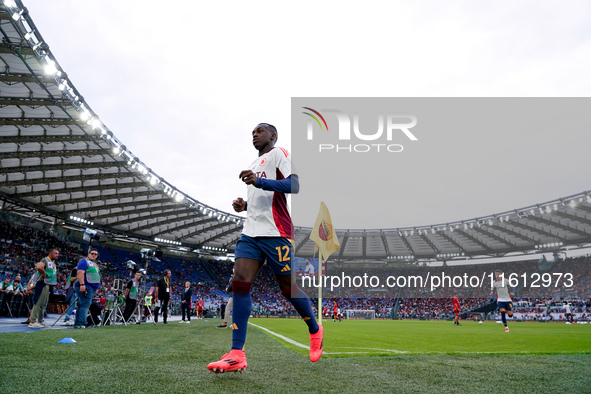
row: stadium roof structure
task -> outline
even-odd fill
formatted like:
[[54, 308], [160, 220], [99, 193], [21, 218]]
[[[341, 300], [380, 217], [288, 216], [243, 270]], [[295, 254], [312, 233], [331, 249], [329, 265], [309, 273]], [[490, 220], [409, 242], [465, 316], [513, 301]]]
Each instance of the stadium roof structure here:
[[[60, 66], [20, 0], [3, 0], [0, 4], [0, 31], [2, 35], [0, 46], [0, 197], [1, 209], [57, 225], [64, 225], [79, 229], [87, 227], [103, 231], [112, 238], [144, 241], [160, 247], [183, 247], [216, 253], [231, 252], [241, 233], [243, 218], [211, 207], [187, 195], [159, 176], [129, 150], [99, 118]], [[335, 230], [342, 247], [330, 258], [340, 260], [446, 260], [483, 257], [497, 257], [511, 254], [585, 247], [591, 245], [591, 192], [583, 192], [576, 195], [503, 213], [445, 224], [407, 228], [355, 230]], [[295, 236], [296, 256], [313, 256], [315, 246], [309, 239], [311, 228], [297, 227]]]

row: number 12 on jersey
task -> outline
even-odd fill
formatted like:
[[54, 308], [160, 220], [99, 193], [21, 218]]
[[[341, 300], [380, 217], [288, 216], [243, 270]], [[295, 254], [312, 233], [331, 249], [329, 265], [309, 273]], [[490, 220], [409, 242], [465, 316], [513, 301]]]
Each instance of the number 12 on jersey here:
[[[285, 246], [279, 247], [279, 246], [274, 249], [277, 249], [279, 262], [289, 261], [290, 259], [290, 248], [289, 246]], [[282, 253], [283, 250], [283, 255]]]

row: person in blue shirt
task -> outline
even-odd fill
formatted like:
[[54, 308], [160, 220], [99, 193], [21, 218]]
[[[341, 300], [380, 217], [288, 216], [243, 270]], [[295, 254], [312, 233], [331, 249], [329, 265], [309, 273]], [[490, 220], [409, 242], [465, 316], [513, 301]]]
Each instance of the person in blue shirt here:
[[96, 264], [99, 254], [97, 249], [91, 249], [89, 252], [87, 257], [80, 260], [77, 267], [77, 281], [75, 285], [75, 290], [79, 300], [79, 305], [76, 314], [74, 326], [75, 329], [85, 328], [89, 308], [95, 293], [98, 289], [100, 285], [100, 274], [98, 265]]

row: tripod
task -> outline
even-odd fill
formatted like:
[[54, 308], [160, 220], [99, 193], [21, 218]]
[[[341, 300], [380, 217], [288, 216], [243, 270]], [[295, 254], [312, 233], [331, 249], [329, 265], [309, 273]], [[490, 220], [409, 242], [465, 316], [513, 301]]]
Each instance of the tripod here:
[[116, 323], [120, 319], [126, 327], [128, 325], [124, 318], [124, 315], [122, 309], [121, 311], [121, 307], [124, 303], [124, 301], [121, 296], [117, 295], [114, 300], [113, 310], [111, 315], [112, 323]]
[[61, 315], [57, 318], [55, 322], [51, 325], [52, 327], [56, 325], [62, 317], [66, 315], [70, 309], [71, 305], [76, 303], [78, 298], [76, 293], [73, 293], [71, 297], [73, 298], [73, 302], [71, 299], [70, 302], [69, 301], [68, 306]]
[[[136, 316], [136, 323], [141, 323], [146, 322], [150, 320], [154, 321], [153, 309], [152, 311], [151, 305], [147, 305], [145, 300], [145, 296], [139, 299], [137, 303], [136, 308], [132, 316]], [[147, 312], [147, 314], [144, 313]]]
[[[153, 313], [151, 307], [146, 304], [145, 300], [145, 296], [151, 292], [146, 292], [146, 284], [144, 279], [142, 279], [142, 284], [138, 287], [138, 291], [137, 296], [136, 305], [134, 310], [129, 317], [128, 323], [130, 322], [132, 317], [134, 317], [137, 325], [148, 320], [149, 318], [153, 318]], [[142, 311], [143, 307], [148, 313], [148, 315], [144, 317]]]
[[[143, 270], [144, 275], [141, 279], [141, 283], [138, 289], [138, 302], [134, 314], [137, 313], [138, 318], [137, 322], [144, 322], [150, 319], [154, 320], [154, 316], [151, 301], [149, 306], [146, 301], [147, 296], [153, 297], [154, 288], [146, 289], [147, 283], [147, 276], [148, 272], [149, 264], [151, 257], [149, 253], [145, 253], [141, 252], [141, 261], [145, 264], [145, 268]], [[148, 313], [143, 319], [142, 317], [142, 305]]]
[[124, 303], [123, 298], [119, 295], [110, 294], [108, 297], [106, 306], [103, 311], [101, 317], [102, 325], [110, 324], [113, 325], [117, 322], [121, 320], [127, 327], [127, 323], [125, 321], [123, 311], [122, 313], [121, 307]]

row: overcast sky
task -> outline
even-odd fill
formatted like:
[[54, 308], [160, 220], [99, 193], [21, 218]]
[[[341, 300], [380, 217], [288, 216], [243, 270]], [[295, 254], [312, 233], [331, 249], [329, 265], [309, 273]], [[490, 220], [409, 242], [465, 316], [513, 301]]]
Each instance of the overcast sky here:
[[[258, 122], [274, 123], [281, 133], [278, 145], [290, 149], [290, 97], [505, 97], [586, 96], [590, 95], [591, 4], [585, 1], [539, 1], [483, 2], [468, 1], [358, 2], [332, 1], [287, 3], [274, 1], [257, 2], [141, 1], [83, 0], [24, 0], [24, 4], [55, 57], [90, 107], [124, 144], [156, 173], [200, 202], [230, 212], [232, 199], [247, 194], [237, 175], [258, 155], [251, 143], [251, 131]], [[538, 203], [590, 189], [588, 159], [561, 150], [553, 160], [562, 165], [561, 154], [570, 159], [559, 179], [551, 179], [542, 171], [532, 173], [527, 186], [515, 193], [503, 191], [502, 198], [470, 199], [448, 210], [444, 204], [433, 209], [421, 209], [434, 201], [433, 194], [414, 195], [406, 204], [365, 222], [362, 216], [339, 217], [338, 228], [369, 228], [408, 226], [466, 219]], [[468, 182], [437, 191], [461, 199], [471, 190]], [[489, 179], [491, 189], [505, 184], [506, 179]], [[417, 182], [429, 167], [417, 165]], [[437, 164], [437, 171], [446, 174], [446, 161]], [[583, 145], [574, 137], [572, 147]], [[470, 143], [460, 149], [470, 150]], [[295, 225], [313, 226], [307, 222]]]

